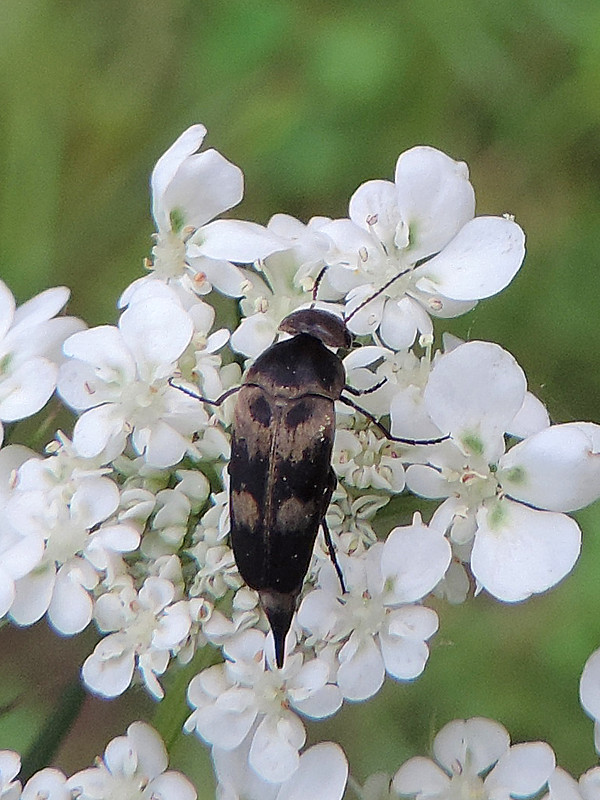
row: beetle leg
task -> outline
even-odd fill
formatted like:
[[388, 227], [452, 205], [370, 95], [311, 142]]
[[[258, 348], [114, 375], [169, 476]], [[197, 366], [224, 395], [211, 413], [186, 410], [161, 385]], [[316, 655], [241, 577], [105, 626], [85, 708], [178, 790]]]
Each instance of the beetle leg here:
[[324, 494], [322, 504], [322, 513], [321, 526], [323, 530], [325, 542], [327, 547], [329, 556], [333, 564], [339, 579], [341, 589], [343, 594], [347, 593], [341, 569], [337, 559], [335, 548], [326, 520], [325, 516], [331, 500], [331, 497], [337, 485], [337, 476], [332, 468], [329, 475], [329, 482]]
[[214, 400], [204, 397], [185, 387], [175, 384], [173, 378], [169, 378], [168, 383], [170, 386], [199, 401], [215, 406], [219, 406], [229, 397], [241, 389], [243, 384], [232, 388], [223, 393], [220, 397]]
[[385, 437], [390, 441], [398, 442], [410, 445], [430, 445], [440, 443], [449, 439], [451, 435], [446, 435], [441, 437], [424, 440], [419, 440], [393, 436], [382, 423], [381, 423], [369, 412], [362, 408], [351, 399], [340, 396], [339, 400], [345, 404], [353, 408], [359, 412], [382, 432]]
[[335, 549], [328, 526], [324, 517], [321, 522], [322, 527], [326, 544], [328, 549], [328, 553], [331, 560], [337, 573], [343, 595], [347, 593], [343, 576], [340, 566], [338, 562]]
[[373, 393], [380, 388], [387, 382], [387, 378], [381, 379], [381, 381], [370, 387], [365, 389], [358, 389], [354, 387], [346, 385], [342, 389], [355, 396], [361, 396], [367, 394]]

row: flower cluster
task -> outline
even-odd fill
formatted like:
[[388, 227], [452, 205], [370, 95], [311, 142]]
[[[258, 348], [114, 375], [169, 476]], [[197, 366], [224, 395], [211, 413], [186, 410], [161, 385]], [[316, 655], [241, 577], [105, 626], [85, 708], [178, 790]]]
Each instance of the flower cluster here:
[[[399, 156], [393, 181], [373, 180], [356, 189], [346, 219], [313, 218], [306, 224], [280, 213], [265, 225], [217, 217], [241, 201], [243, 173], [214, 149], [201, 150], [206, 129], [194, 124], [159, 159], [152, 174], [152, 210], [157, 229], [147, 274], [124, 290], [118, 324], [88, 328], [77, 319], [56, 316], [67, 300], [66, 289], [51, 289], [17, 309], [9, 289], [0, 284], [0, 318], [4, 347], [0, 362], [0, 420], [8, 423], [37, 412], [55, 393], [77, 416], [71, 439], [59, 432], [43, 457], [17, 444], [0, 449], [0, 615], [24, 627], [45, 616], [61, 635], [76, 635], [94, 621], [100, 640], [81, 668], [88, 690], [111, 699], [137, 681], [160, 700], [171, 661], [187, 663], [204, 647], [221, 655], [221, 661], [198, 672], [187, 688], [191, 713], [184, 727], [211, 747], [221, 800], [289, 800], [309, 795], [340, 800], [347, 781], [347, 760], [338, 745], [323, 743], [307, 748], [304, 720], [329, 718], [347, 701], [363, 701], [377, 694], [387, 676], [398, 681], [415, 681], [425, 668], [439, 621], [430, 599], [457, 603], [484, 590], [499, 601], [516, 602], [552, 588], [572, 570], [581, 549], [581, 529], [567, 514], [600, 498], [600, 426], [587, 422], [553, 425], [512, 355], [495, 343], [448, 338], [436, 349], [433, 321], [458, 316], [507, 286], [524, 261], [524, 233], [510, 215], [478, 217], [467, 167], [432, 147], [416, 147]], [[291, 312], [315, 304], [344, 318], [356, 341], [351, 351], [338, 353], [354, 403], [338, 402], [333, 467], [338, 481], [325, 517], [338, 557], [335, 571], [326, 539], [318, 538], [285, 647], [285, 665], [277, 667], [272, 633], [256, 594], [242, 582], [229, 542], [229, 463], [233, 409], [243, 369], [282, 335], [278, 326]], [[545, 743], [513, 745], [499, 723], [477, 719], [448, 724], [433, 743], [437, 763], [413, 758], [386, 784], [374, 776], [363, 796], [431, 798], [532, 796], [546, 788], [552, 798], [590, 798], [595, 777], [588, 772], [575, 787]], [[108, 746], [103, 764], [67, 779], [53, 769], [37, 774], [21, 792], [14, 753], [0, 760], [1, 797], [54, 796], [55, 786], [88, 797], [126, 796], [196, 797], [184, 778], [165, 771], [165, 750], [149, 727], [138, 722]], [[404, 492], [440, 502], [427, 524], [418, 513], [377, 537], [373, 526], [381, 509]], [[582, 703], [600, 720], [600, 662], [595, 653], [582, 677]], [[211, 302], [213, 290], [239, 300], [240, 320], [234, 331], [223, 327]]]
[[167, 771], [168, 757], [163, 741], [153, 728], [142, 722], [134, 722], [128, 727], [126, 735], [114, 739], [107, 745], [103, 759], [98, 758], [94, 766], [76, 773], [68, 778], [58, 769], [46, 768], [34, 774], [23, 787], [16, 778], [20, 768], [20, 759], [17, 753], [10, 751], [0, 751], [0, 796], [5, 800], [37, 800], [41, 798], [63, 799], [74, 798], [94, 798], [101, 800], [120, 797], [135, 800], [153, 797], [165, 800], [196, 800], [197, 794], [189, 780], [179, 772]]

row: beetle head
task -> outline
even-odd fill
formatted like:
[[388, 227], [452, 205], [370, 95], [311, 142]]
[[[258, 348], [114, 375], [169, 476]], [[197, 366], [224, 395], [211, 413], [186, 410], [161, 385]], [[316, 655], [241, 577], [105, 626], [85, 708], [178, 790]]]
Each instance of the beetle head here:
[[312, 336], [330, 347], [349, 347], [352, 341], [352, 337], [346, 326], [344, 320], [332, 313], [321, 309], [311, 308], [296, 311], [284, 318], [278, 329], [282, 331], [294, 335], [304, 333]]

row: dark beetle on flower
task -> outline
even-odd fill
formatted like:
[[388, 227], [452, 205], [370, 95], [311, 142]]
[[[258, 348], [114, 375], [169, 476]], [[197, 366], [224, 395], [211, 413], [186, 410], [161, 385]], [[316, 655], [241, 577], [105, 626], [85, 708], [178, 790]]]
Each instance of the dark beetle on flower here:
[[[344, 593], [344, 584], [325, 517], [337, 480], [331, 461], [335, 427], [335, 402], [340, 401], [360, 411], [390, 440], [416, 445], [438, 442], [445, 438], [423, 441], [393, 437], [376, 419], [342, 392], [358, 395], [377, 389], [382, 383], [362, 392], [348, 386], [342, 361], [330, 348], [348, 348], [353, 340], [345, 321], [331, 312], [310, 308], [293, 312], [281, 322], [280, 329], [292, 337], [272, 345], [256, 359], [239, 387], [233, 387], [214, 402], [198, 396], [202, 401], [218, 405], [235, 392], [239, 392], [234, 414], [230, 468], [231, 543], [239, 572], [249, 586], [257, 591], [273, 633], [277, 667], [283, 667], [286, 639], [304, 579], [309, 567], [317, 534], [321, 526]], [[371, 301], [371, 296], [357, 308], [354, 313]]]

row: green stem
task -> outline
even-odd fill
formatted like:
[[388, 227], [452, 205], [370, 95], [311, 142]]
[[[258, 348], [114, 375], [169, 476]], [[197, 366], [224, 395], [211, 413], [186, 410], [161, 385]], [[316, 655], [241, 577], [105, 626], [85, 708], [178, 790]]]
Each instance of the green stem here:
[[191, 713], [190, 707], [187, 703], [187, 688], [192, 677], [203, 669], [216, 663], [220, 660], [219, 652], [209, 646], [205, 646], [198, 651], [190, 663], [179, 668], [169, 686], [164, 698], [158, 705], [152, 720], [153, 725], [163, 739], [169, 753], [181, 734], [184, 722]]
[[43, 726], [23, 758], [20, 779], [25, 782], [36, 772], [50, 764], [68, 732], [79, 715], [86, 693], [81, 684], [79, 677], [64, 689], [59, 701], [50, 717]]

